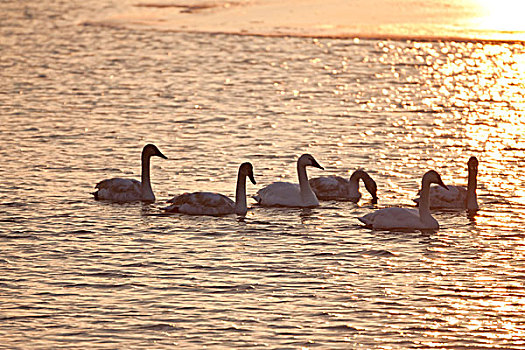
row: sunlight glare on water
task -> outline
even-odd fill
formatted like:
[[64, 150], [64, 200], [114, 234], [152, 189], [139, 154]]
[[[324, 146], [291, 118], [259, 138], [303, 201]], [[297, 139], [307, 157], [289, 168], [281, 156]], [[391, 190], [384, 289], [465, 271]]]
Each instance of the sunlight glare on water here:
[[480, 29], [490, 29], [508, 33], [517, 32], [525, 33], [525, 25], [522, 19], [523, 4], [517, 1], [511, 0], [496, 1], [490, 0], [476, 0], [474, 1], [479, 7], [480, 16], [478, 20], [479, 24], [478, 25]]
[[[525, 49], [522, 43], [436, 42], [218, 35], [77, 25], [94, 15], [101, 2], [40, 3], [19, 1], [0, 3], [1, 69], [0, 122], [0, 272], [0, 347], [10, 348], [241, 348], [448, 348], [521, 349], [525, 330], [523, 279], [525, 256], [524, 114]], [[257, 185], [247, 184], [249, 195], [275, 180], [296, 181], [296, 160], [301, 153], [311, 153], [326, 170], [308, 168], [310, 177], [332, 174], [348, 177], [357, 167], [367, 169], [378, 184], [379, 205], [372, 205], [366, 192], [359, 203], [328, 201], [313, 209], [251, 208], [246, 218], [161, 215], [165, 200], [186, 191], [218, 191], [233, 198], [238, 165], [245, 161], [253, 162]], [[432, 211], [441, 226], [437, 232], [392, 232], [364, 229], [356, 217], [392, 205], [412, 206], [425, 170], [437, 169], [446, 184], [467, 184], [467, 161], [472, 154], [479, 158], [478, 195], [480, 210], [472, 216], [461, 210]], [[170, 159], [152, 158], [152, 184], [158, 202], [119, 204], [94, 201], [91, 194], [97, 181], [111, 177], [140, 178], [140, 150], [151, 141]]]

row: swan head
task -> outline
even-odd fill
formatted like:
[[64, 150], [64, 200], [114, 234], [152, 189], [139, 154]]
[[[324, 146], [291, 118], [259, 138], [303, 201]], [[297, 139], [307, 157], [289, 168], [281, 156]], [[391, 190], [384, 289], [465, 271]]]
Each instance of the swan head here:
[[351, 182], [354, 181], [359, 181], [359, 179], [362, 179], [365, 185], [366, 190], [369, 192], [372, 197], [372, 202], [373, 204], [377, 204], [378, 197], [377, 196], [377, 185], [376, 183], [370, 176], [367, 172], [360, 168], [355, 171], [352, 174], [349, 181]]
[[255, 185], [256, 183], [255, 178], [254, 180], [253, 168], [252, 164], [248, 162], [244, 162], [246, 163], [242, 163], [239, 169], [239, 174], [243, 175], [249, 178], [251, 182]]
[[303, 166], [311, 166], [324, 170], [324, 169], [315, 159], [312, 155], [308, 154], [303, 154], [298, 160], [298, 165]]
[[429, 170], [431, 171], [428, 171], [424, 174], [422, 182], [423, 184], [427, 183], [429, 184], [433, 183], [437, 184], [441, 186], [447, 190], [449, 189], [443, 182], [440, 175], [435, 171], [433, 170]]
[[147, 144], [143, 149], [142, 156], [148, 158], [153, 156], [157, 156], [162, 158], [164, 159], [168, 159], [155, 145], [151, 144]]
[[478, 160], [475, 156], [471, 156], [467, 164], [469, 172], [472, 171], [475, 173], [477, 173], [478, 168], [478, 164], [479, 164]]

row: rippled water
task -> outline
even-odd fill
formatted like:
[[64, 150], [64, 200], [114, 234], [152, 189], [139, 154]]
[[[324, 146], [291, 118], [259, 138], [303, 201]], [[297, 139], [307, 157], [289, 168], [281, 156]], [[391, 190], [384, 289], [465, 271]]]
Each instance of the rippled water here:
[[[0, 119], [0, 330], [1, 348], [204, 348], [506, 348], [525, 347], [525, 243], [524, 129], [525, 47], [521, 44], [345, 40], [252, 37], [131, 30], [78, 25], [94, 14], [101, 1], [43, 4], [26, 1], [0, 2]], [[356, 218], [373, 210], [367, 193], [359, 204], [327, 202], [313, 210], [252, 208], [244, 222], [234, 217], [159, 216], [164, 199], [189, 190], [212, 190], [233, 196], [237, 166], [245, 160], [254, 163], [257, 186], [248, 184], [248, 194], [277, 179], [296, 180], [295, 163], [298, 154], [311, 152], [327, 171], [310, 170], [310, 175], [347, 174], [362, 166], [378, 181], [379, 207], [411, 204], [423, 173], [432, 167], [441, 173], [445, 183], [466, 184], [466, 162], [472, 154], [480, 159], [478, 192], [481, 210], [472, 218], [462, 211], [434, 211], [442, 229], [434, 233], [395, 233], [362, 229]], [[152, 177], [157, 204], [111, 204], [94, 201], [90, 193], [98, 180], [115, 176], [139, 178], [141, 147], [154, 142], [170, 160], [153, 159]]]

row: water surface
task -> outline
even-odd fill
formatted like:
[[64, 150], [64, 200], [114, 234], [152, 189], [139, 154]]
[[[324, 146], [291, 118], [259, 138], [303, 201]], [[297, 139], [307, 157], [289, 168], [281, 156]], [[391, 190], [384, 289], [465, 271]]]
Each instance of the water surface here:
[[[522, 348], [525, 331], [524, 254], [525, 196], [523, 170], [525, 48], [520, 44], [281, 38], [163, 32], [78, 25], [112, 3], [93, 2], [40, 3], [15, 1], [1, 3], [0, 168], [0, 335], [2, 347], [11, 349], [86, 348], [383, 348]], [[314, 210], [253, 208], [245, 219], [160, 215], [164, 200], [184, 191], [211, 190], [233, 196], [238, 165], [247, 160], [254, 164], [257, 186], [248, 184], [248, 194], [277, 179], [296, 181], [295, 159], [308, 151], [327, 169], [308, 171], [311, 176], [334, 174], [346, 176], [363, 166], [378, 182], [379, 206], [412, 205], [423, 173], [430, 168], [440, 172], [446, 184], [466, 184], [466, 162], [472, 154], [480, 158], [478, 195], [481, 209], [473, 218], [462, 211], [434, 211], [442, 229], [432, 233], [395, 233], [363, 229], [356, 218], [375, 209], [366, 193], [360, 203], [325, 202]], [[139, 178], [141, 147], [154, 142], [170, 160], [153, 159], [152, 180], [158, 202], [154, 204], [113, 204], [93, 201], [91, 193], [96, 182], [114, 176]]]

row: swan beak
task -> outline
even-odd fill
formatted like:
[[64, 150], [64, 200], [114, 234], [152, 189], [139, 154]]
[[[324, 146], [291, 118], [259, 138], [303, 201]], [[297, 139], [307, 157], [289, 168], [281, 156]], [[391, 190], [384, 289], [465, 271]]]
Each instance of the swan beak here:
[[318, 168], [322, 170], [324, 170], [324, 166], [323, 168], [315, 159], [312, 159], [312, 164], [310, 164], [314, 167]]
[[158, 153], [156, 155], [164, 159], [168, 159], [162, 152], [158, 151]]
[[252, 173], [248, 174], [248, 176], [249, 178], [252, 183], [252, 184], [256, 185], [256, 181], [255, 181], [253, 173]]
[[438, 182], [438, 186], [439, 185], [446, 189], [446, 190], [450, 190], [449, 189], [440, 179], [440, 182]]

